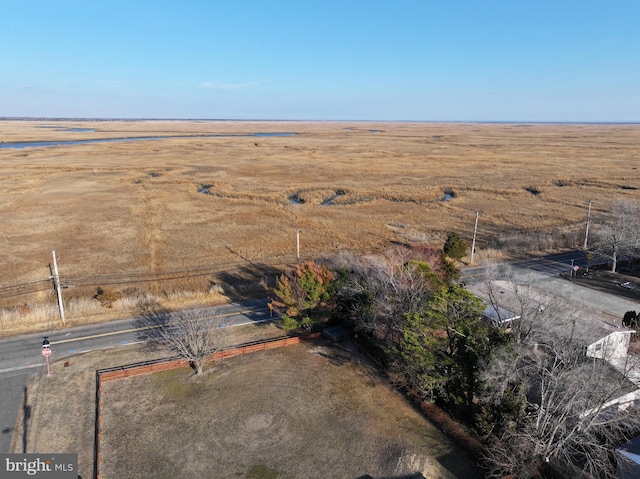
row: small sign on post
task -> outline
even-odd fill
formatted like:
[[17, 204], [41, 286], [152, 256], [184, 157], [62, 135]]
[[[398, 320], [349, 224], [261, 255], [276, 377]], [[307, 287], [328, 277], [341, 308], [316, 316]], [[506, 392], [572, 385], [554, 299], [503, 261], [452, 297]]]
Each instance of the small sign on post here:
[[44, 337], [43, 340], [41, 353], [46, 359], [47, 371], [47, 375], [50, 375], [50, 368], [49, 357], [52, 353], [51, 349], [50, 348], [50, 343], [48, 339], [48, 337]]

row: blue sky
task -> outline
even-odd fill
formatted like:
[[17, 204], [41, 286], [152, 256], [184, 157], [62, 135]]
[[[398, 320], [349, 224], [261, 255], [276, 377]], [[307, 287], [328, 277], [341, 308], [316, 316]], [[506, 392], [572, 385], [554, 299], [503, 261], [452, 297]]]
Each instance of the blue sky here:
[[43, 117], [153, 118], [447, 121], [523, 121], [640, 122], [640, 0], [481, 0], [309, 1], [261, 0], [62, 0], [0, 0], [0, 116]]

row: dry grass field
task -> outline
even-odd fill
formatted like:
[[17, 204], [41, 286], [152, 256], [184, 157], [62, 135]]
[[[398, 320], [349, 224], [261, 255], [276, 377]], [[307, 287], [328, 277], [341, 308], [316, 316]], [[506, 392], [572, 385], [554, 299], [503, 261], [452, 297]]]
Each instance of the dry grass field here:
[[454, 446], [398, 394], [389, 389], [376, 372], [353, 351], [319, 342], [288, 347], [225, 360], [205, 373], [205, 377], [195, 383], [187, 370], [178, 370], [109, 382], [103, 386], [103, 413], [101, 477], [106, 478], [188, 478], [295, 479], [355, 479], [368, 474], [374, 477], [403, 477], [420, 471], [427, 478], [483, 477], [464, 453]]
[[[447, 232], [453, 230], [470, 239], [477, 209], [482, 212], [478, 231], [479, 255], [492, 238], [518, 231], [583, 228], [588, 202], [592, 199], [595, 213], [613, 198], [637, 198], [640, 185], [640, 125], [596, 125], [420, 123], [149, 121], [0, 121], [1, 142], [180, 135], [193, 137], [142, 141], [67, 145], [42, 148], [0, 149], [0, 216], [2, 223], [0, 306], [11, 307], [52, 299], [49, 278], [52, 249], [56, 249], [67, 302], [90, 298], [96, 287], [108, 285], [128, 295], [150, 290], [160, 294], [180, 290], [194, 290], [200, 294], [198, 301], [206, 301], [209, 291], [230, 293], [223, 287], [237, 275], [236, 266], [265, 275], [269, 264], [291, 261], [296, 254], [295, 229], [300, 228], [301, 253], [305, 256], [342, 250], [375, 251], [400, 241], [441, 245]], [[222, 136], [211, 138], [197, 135], [236, 135], [287, 131], [296, 135], [281, 137]], [[50, 126], [96, 128], [94, 132], [61, 131]], [[197, 278], [175, 280], [185, 271], [201, 268]], [[150, 272], [175, 279], [153, 284]], [[39, 295], [23, 295], [35, 280]], [[70, 321], [80, 321], [87, 310], [80, 307]], [[0, 320], [0, 328], [15, 328], [10, 319]], [[454, 197], [443, 202], [446, 193]]]

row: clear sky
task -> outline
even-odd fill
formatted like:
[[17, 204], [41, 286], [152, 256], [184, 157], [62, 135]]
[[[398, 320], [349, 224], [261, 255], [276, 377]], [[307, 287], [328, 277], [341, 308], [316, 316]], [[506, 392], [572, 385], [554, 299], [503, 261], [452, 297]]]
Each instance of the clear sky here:
[[332, 120], [522, 121], [640, 122], [640, 0], [295, 0], [0, 0], [0, 116], [41, 117], [263, 119]]

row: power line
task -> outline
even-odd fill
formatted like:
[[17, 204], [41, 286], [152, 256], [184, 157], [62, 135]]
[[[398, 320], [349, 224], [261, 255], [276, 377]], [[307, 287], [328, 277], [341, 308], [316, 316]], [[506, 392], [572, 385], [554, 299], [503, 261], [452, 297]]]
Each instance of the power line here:
[[0, 293], [1, 293], [6, 290], [9, 290], [21, 288], [42, 283], [45, 283], [50, 284], [51, 278], [50, 278], [38, 280], [33, 281], [24, 283], [20, 283], [3, 287], [0, 287]]
[[[61, 288], [80, 287], [90, 287], [104, 285], [115, 285], [138, 284], [194, 278], [219, 274], [231, 271], [237, 271], [243, 268], [258, 270], [262, 267], [279, 267], [293, 265], [298, 261], [297, 257], [287, 256], [271, 256], [273, 257], [254, 258], [248, 265], [247, 260], [228, 262], [191, 268], [170, 269], [161, 271], [140, 271], [117, 273], [108, 273], [92, 275], [88, 274], [78, 274], [60, 275], [59, 280]], [[46, 278], [4, 286], [0, 286], [0, 300], [19, 296], [32, 294], [52, 289], [52, 280], [54, 276]], [[301, 258], [306, 260], [318, 258], [328, 254], [327, 252], [308, 252]]]
[[5, 297], [12, 297], [21, 295], [25, 294], [29, 294], [41, 291], [51, 290], [51, 285], [39, 287], [33, 287], [26, 289], [14, 290], [0, 293], [0, 298]]

